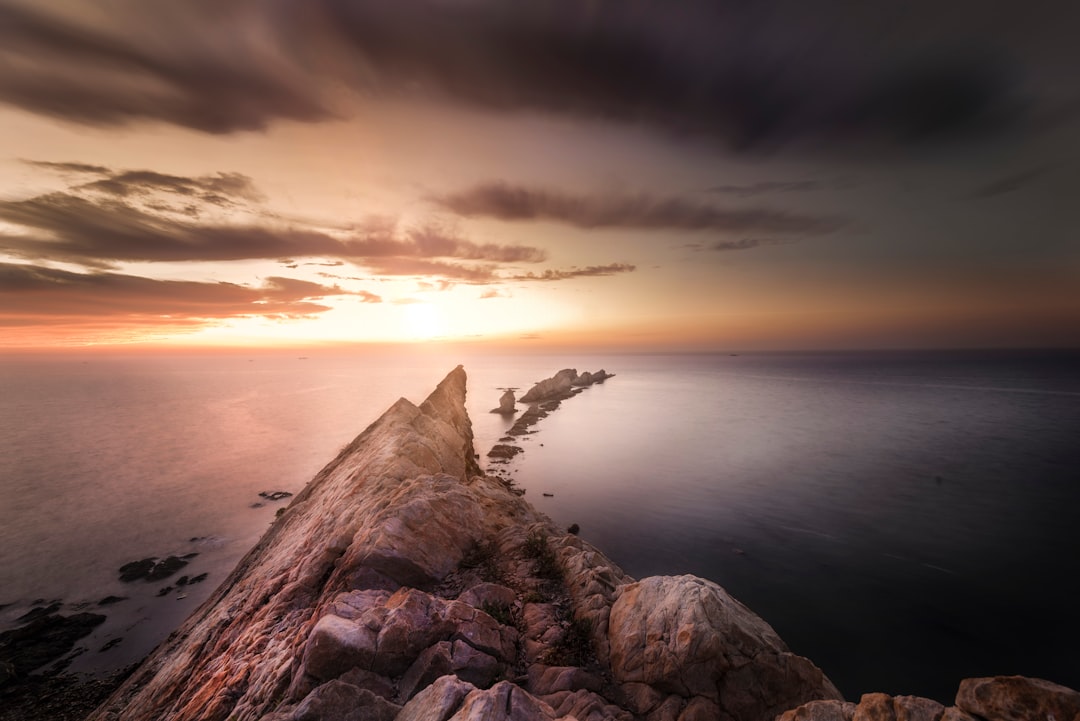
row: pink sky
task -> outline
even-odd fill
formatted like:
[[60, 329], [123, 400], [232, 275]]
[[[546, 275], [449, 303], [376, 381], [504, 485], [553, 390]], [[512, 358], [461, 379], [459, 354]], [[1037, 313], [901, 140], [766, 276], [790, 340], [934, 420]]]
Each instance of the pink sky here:
[[0, 346], [9, 349], [132, 346], [248, 346], [447, 341], [506, 345], [715, 350], [985, 346], [1077, 346], [1080, 342], [1080, 263], [1074, 46], [1060, 21], [1016, 23], [1005, 13], [914, 3], [901, 18], [858, 12], [838, 24], [779, 0], [772, 15], [689, 2], [677, 13], [653, 3], [526, 3], [342, 3], [194, 2], [172, 7], [122, 0], [105, 5], [7, 2], [0, 9]]

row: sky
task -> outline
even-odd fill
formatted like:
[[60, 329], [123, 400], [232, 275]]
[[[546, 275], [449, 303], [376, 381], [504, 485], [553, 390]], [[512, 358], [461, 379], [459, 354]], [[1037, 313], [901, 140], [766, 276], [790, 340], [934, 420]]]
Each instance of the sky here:
[[739, 350], [1080, 346], [1080, 92], [1080, 4], [1065, 2], [774, 0], [716, 2], [608, 0], [188, 0], [184, 2], [0, 0], [0, 349], [327, 346], [357, 343], [467, 343], [529, 348], [573, 346], [633, 350]]

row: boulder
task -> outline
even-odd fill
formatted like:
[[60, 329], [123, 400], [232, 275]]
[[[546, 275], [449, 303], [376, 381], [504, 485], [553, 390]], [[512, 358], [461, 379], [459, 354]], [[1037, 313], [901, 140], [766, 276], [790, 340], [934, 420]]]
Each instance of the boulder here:
[[791, 654], [770, 626], [714, 583], [692, 576], [653, 577], [622, 587], [610, 613], [607, 634], [613, 678], [620, 683], [646, 683], [661, 691], [686, 697], [700, 696], [719, 704], [725, 713], [737, 719], [765, 719], [811, 700], [843, 698], [829, 680], [808, 660]]
[[403, 706], [395, 721], [446, 721], [460, 706], [465, 697], [476, 690], [474, 686], [451, 675], [447, 675], [440, 678], [417, 694]]
[[341, 594], [331, 605], [328, 614], [319, 619], [309, 636], [303, 656], [302, 673], [322, 681], [337, 678], [353, 667], [372, 671], [383, 676], [394, 677], [410, 671], [410, 687], [406, 699], [425, 685], [448, 673], [454, 673], [477, 685], [489, 685], [503, 663], [513, 660], [517, 635], [513, 628], [502, 626], [486, 613], [460, 601], [446, 601], [414, 588], [403, 588], [392, 594], [382, 591], [366, 591]]
[[508, 681], [503, 681], [487, 690], [475, 690], [466, 697], [459, 710], [451, 717], [451, 721], [553, 721], [557, 718], [555, 712], [550, 706]]
[[483, 609], [485, 605], [500, 607], [511, 607], [517, 599], [516, 593], [511, 589], [501, 585], [487, 582], [483, 582], [469, 588], [460, 595], [458, 600], [479, 609]]
[[809, 702], [798, 707], [787, 711], [777, 717], [776, 721], [853, 721], [856, 705], [854, 703], [836, 700], [818, 700]]
[[95, 627], [106, 620], [106, 616], [84, 612], [67, 616], [55, 614], [35, 617], [28, 624], [0, 633], [0, 685], [13, 679], [21, 677], [42, 666], [55, 661], [71, 651], [77, 641], [92, 632]]
[[423, 651], [402, 677], [400, 684], [400, 694], [403, 699], [408, 699], [440, 678], [450, 674], [479, 688], [486, 688], [490, 687], [504, 667], [497, 659], [490, 655], [475, 649], [462, 641], [458, 640], [453, 642], [443, 641]]
[[292, 721], [393, 721], [402, 708], [368, 691], [338, 680], [332, 680], [314, 689], [293, 712]]
[[945, 709], [943, 705], [930, 699], [913, 696], [892, 696], [882, 693], [869, 693], [862, 696], [854, 711], [852, 721], [940, 721]]
[[960, 684], [956, 698], [956, 706], [968, 713], [990, 721], [1074, 721], [1080, 714], [1080, 692], [1045, 680], [1020, 676], [998, 676], [965, 679]]
[[367, 670], [371, 669], [377, 648], [378, 632], [369, 627], [335, 615], [327, 615], [319, 620], [308, 638], [304, 656], [303, 670], [308, 675], [320, 680], [334, 679], [352, 668], [356, 667]]

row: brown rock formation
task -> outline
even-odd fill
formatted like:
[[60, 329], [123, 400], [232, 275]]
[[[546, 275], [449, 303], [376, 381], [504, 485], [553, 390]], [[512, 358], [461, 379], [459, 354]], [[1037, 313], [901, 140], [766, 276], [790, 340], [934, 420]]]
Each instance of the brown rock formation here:
[[970, 714], [992, 721], [1024, 721], [1037, 720], [1075, 721], [1080, 718], [1080, 692], [1044, 680], [1017, 676], [998, 676], [996, 677], [967, 679], [961, 682], [956, 699], [956, 706]]
[[585, 541], [562, 532], [497, 479], [480, 475], [473, 452], [471, 426], [464, 409], [465, 373], [459, 366], [419, 407], [402, 399], [359, 436], [310, 483], [216, 592], [90, 717], [92, 721], [335, 721], [341, 719], [573, 719], [588, 721], [603, 719], [766, 719], [809, 700], [839, 697], [831, 683], [807, 660], [791, 654], [768, 625], [714, 584], [688, 576], [634, 581]]
[[507, 389], [500, 398], [500, 403], [498, 407], [489, 412], [504, 415], [512, 415], [517, 412], [515, 395], [513, 389]]
[[838, 701], [815, 701], [787, 711], [777, 717], [776, 721], [1065, 721], [1080, 721], [1080, 692], [1044, 680], [1017, 676], [997, 676], [999, 677], [966, 679], [961, 682], [956, 698], [956, 706], [945, 707], [934, 700], [912, 696], [891, 696], [881, 693], [864, 694], [857, 705]]
[[522, 403], [537, 403], [555, 400], [563, 400], [570, 397], [580, 389], [597, 383], [601, 383], [613, 375], [602, 369], [594, 373], [586, 372], [579, 375], [575, 369], [563, 369], [550, 378], [539, 381], [520, 399]]

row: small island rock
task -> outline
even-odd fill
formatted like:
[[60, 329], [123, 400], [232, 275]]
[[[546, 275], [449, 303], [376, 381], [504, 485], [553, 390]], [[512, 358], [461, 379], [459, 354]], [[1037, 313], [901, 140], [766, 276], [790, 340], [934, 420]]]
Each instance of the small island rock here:
[[512, 415], [517, 412], [515, 395], [513, 389], [507, 389], [500, 398], [500, 405], [496, 408], [491, 410], [491, 413], [496, 413], [504, 415]]

